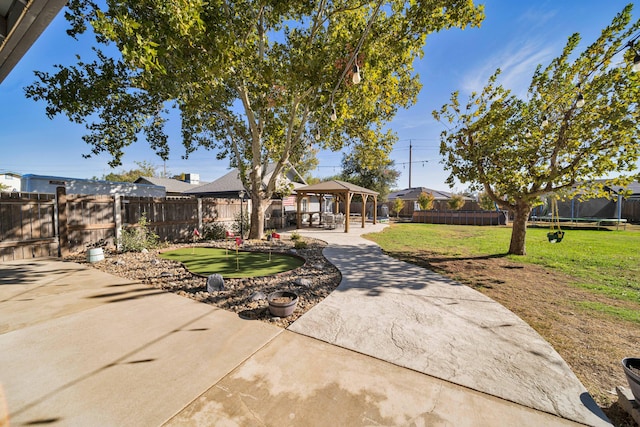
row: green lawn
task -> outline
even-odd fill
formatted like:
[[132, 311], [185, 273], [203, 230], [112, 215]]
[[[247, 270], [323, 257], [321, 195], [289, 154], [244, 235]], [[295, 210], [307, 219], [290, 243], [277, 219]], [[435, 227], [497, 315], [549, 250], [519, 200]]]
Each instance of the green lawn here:
[[[640, 301], [640, 231], [567, 230], [562, 242], [553, 244], [548, 242], [546, 235], [549, 229], [543, 228], [529, 228], [527, 232], [526, 248], [527, 256], [507, 256], [516, 262], [537, 264], [569, 274], [579, 279], [575, 285], [618, 299], [636, 302]], [[510, 227], [488, 227], [421, 224], [399, 224], [387, 228], [381, 233], [366, 236], [376, 242], [386, 251], [391, 252], [401, 251], [414, 253], [427, 251], [435, 256], [459, 257], [472, 256], [505, 255], [508, 250], [511, 232]]]
[[162, 258], [182, 262], [190, 272], [206, 276], [216, 273], [226, 278], [237, 278], [267, 276], [291, 270], [304, 264], [304, 260], [295, 256], [279, 253], [270, 253], [239, 251], [236, 258], [236, 250], [225, 251], [225, 249], [196, 247], [197, 248], [184, 248], [165, 252], [158, 255]]

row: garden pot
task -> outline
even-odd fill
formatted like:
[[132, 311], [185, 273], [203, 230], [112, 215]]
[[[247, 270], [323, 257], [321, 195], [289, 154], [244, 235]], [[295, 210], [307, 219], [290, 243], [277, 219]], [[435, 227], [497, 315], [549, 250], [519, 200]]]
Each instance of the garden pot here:
[[286, 317], [292, 314], [296, 307], [298, 299], [298, 295], [296, 293], [287, 291], [277, 291], [268, 295], [267, 299], [269, 306], [269, 310], [272, 315], [279, 317]]
[[88, 262], [93, 263], [98, 262], [104, 260], [104, 253], [102, 248], [93, 248], [88, 250], [87, 254], [87, 258]]
[[636, 402], [640, 402], [640, 358], [626, 358], [622, 360], [622, 364], [631, 390], [635, 398]]

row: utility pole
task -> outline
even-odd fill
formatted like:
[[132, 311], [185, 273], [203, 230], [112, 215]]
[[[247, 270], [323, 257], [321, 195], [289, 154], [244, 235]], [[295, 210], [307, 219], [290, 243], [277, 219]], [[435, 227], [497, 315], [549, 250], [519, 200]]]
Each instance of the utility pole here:
[[410, 139], [409, 152], [409, 188], [412, 188], [411, 182], [412, 170], [412, 142]]

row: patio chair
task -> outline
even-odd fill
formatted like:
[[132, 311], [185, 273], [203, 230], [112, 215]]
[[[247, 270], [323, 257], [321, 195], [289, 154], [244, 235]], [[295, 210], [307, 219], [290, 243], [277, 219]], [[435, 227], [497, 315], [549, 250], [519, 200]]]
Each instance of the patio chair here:
[[323, 223], [325, 228], [328, 229], [334, 229], [336, 225], [335, 222], [335, 217], [333, 214], [329, 213], [324, 213], [323, 216]]

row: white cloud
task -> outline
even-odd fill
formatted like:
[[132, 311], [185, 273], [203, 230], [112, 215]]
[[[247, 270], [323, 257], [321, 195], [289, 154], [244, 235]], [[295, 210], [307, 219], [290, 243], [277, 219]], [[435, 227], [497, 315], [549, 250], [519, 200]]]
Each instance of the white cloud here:
[[532, 76], [538, 64], [546, 65], [555, 55], [556, 51], [548, 43], [545, 47], [541, 42], [532, 40], [526, 41], [517, 40], [510, 43], [500, 51], [483, 60], [482, 64], [466, 73], [461, 84], [462, 90], [468, 93], [482, 91], [490, 76], [500, 67], [502, 71], [498, 82], [518, 96], [524, 96], [531, 81]]

